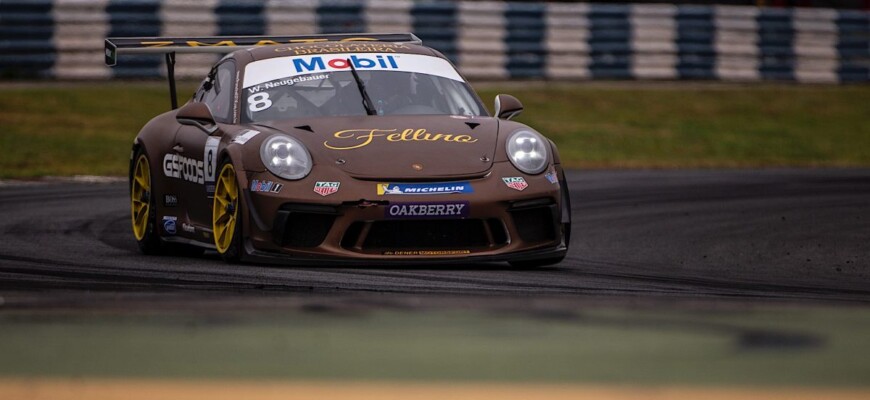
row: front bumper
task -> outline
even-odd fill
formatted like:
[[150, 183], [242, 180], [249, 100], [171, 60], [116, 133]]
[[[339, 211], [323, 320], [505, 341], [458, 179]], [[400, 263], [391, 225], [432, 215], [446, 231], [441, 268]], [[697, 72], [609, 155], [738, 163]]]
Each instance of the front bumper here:
[[[470, 263], [504, 261], [520, 261], [563, 256], [567, 250], [562, 229], [565, 225], [562, 208], [561, 183], [548, 180], [544, 174], [531, 176], [520, 173], [508, 163], [495, 163], [491, 171], [484, 177], [460, 180], [471, 184], [474, 193], [396, 195], [378, 195], [377, 181], [355, 179], [331, 170], [312, 174], [298, 182], [281, 182], [285, 185], [278, 193], [257, 191], [253, 193], [246, 181], [243, 191], [246, 201], [245, 247], [248, 259], [258, 261], [340, 265], [347, 264]], [[457, 218], [389, 218], [385, 212], [392, 204], [467, 203], [468, 212]], [[323, 197], [313, 190], [317, 182], [340, 182], [339, 191]], [[522, 177], [528, 185], [521, 191], [509, 187], [501, 178]], [[281, 181], [267, 172], [248, 174], [247, 179], [262, 181]], [[557, 164], [547, 171], [563, 176]]]

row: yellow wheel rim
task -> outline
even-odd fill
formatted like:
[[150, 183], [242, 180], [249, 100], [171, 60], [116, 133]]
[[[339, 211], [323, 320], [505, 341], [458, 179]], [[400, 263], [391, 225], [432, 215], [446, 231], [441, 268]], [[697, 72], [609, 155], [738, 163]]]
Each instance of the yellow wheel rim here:
[[150, 173], [150, 166], [148, 161], [144, 154], [137, 159], [131, 184], [131, 199], [132, 225], [135, 238], [141, 241], [145, 236], [148, 226], [148, 221], [150, 209], [151, 184]]
[[213, 208], [213, 234], [216, 248], [219, 253], [224, 253], [230, 248], [236, 228], [238, 212], [238, 194], [239, 192], [234, 169], [231, 164], [227, 164], [221, 170], [215, 186], [215, 190]]

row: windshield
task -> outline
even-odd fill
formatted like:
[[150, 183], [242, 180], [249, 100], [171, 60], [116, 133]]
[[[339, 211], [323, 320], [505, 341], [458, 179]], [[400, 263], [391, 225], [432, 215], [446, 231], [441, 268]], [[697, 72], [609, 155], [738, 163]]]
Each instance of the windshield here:
[[483, 108], [468, 85], [447, 61], [437, 57], [412, 54], [339, 54], [327, 56], [280, 57], [252, 62], [246, 66], [242, 99], [242, 118], [244, 122], [267, 121], [316, 116], [367, 116], [360, 88], [353, 76], [350, 66], [355, 68], [372, 102], [377, 115], [447, 115], [484, 116]]

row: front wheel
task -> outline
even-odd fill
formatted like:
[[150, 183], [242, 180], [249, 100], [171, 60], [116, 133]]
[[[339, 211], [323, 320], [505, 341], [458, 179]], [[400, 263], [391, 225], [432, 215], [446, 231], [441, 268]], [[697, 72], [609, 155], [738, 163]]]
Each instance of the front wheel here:
[[135, 152], [134, 162], [130, 177], [132, 227], [135, 239], [141, 252], [145, 254], [160, 254], [162, 249], [160, 238], [156, 230], [155, 215], [156, 211], [152, 185], [150, 165], [147, 155], [140, 149]]
[[233, 165], [229, 160], [225, 160], [221, 165], [216, 183], [213, 204], [213, 235], [216, 249], [225, 261], [233, 263], [240, 261], [242, 253], [241, 222], [239, 218], [241, 214], [240, 207], [242, 203], [240, 197], [240, 191]]

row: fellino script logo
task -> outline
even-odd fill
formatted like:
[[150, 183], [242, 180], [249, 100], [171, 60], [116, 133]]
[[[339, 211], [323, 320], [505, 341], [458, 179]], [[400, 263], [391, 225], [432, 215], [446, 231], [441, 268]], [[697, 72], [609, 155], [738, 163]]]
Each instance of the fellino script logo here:
[[325, 147], [335, 150], [348, 150], [360, 148], [370, 145], [377, 138], [384, 141], [393, 143], [402, 142], [433, 142], [474, 143], [479, 140], [469, 135], [461, 135], [429, 132], [424, 128], [409, 128], [401, 131], [397, 129], [352, 129], [335, 132], [333, 136], [336, 140], [330, 141], [328, 140], [323, 143]]

